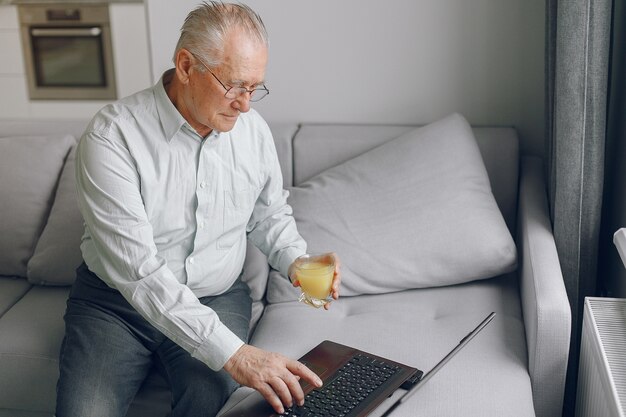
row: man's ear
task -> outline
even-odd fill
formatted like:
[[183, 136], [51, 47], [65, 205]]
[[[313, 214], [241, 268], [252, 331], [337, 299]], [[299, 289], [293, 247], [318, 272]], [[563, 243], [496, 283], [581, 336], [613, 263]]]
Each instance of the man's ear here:
[[181, 48], [176, 54], [175, 61], [176, 75], [180, 82], [186, 85], [189, 81], [190, 72], [193, 67], [195, 63], [195, 59], [191, 53], [187, 49]]

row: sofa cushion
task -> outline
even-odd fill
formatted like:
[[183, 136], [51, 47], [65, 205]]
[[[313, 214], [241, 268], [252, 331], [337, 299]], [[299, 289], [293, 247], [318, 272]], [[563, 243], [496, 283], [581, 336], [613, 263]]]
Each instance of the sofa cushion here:
[[518, 195], [519, 171], [520, 164], [519, 145], [517, 134], [514, 128], [500, 127], [478, 127], [473, 129], [479, 149], [488, 174], [493, 195], [512, 235], [516, 237], [516, 230]]
[[7, 312], [0, 319], [0, 362], [0, 404], [7, 408], [53, 412], [56, 394], [56, 382], [58, 378], [58, 360], [61, 343], [64, 333], [63, 315], [69, 290], [67, 287], [44, 287], [34, 286]]
[[0, 195], [6, 196], [0, 199], [0, 212], [2, 216], [0, 223], [0, 275], [11, 275], [26, 276], [27, 264], [45, 224], [55, 193], [55, 189], [65, 160], [71, 147], [76, 141], [70, 136], [0, 137], [0, 179]]
[[244, 261], [242, 280], [250, 287], [250, 295], [252, 299], [252, 314], [250, 324], [250, 330], [253, 331], [255, 326], [262, 314], [265, 303], [265, 297], [269, 274], [270, 270], [266, 256], [261, 251], [248, 241], [245, 262]]
[[[302, 126], [295, 137], [293, 146], [294, 180], [293, 185], [297, 186], [330, 168], [343, 163], [355, 157], [396, 138], [421, 126], [399, 125], [368, 125], [364, 124], [334, 125], [315, 125], [307, 124]], [[316, 157], [311, 157], [312, 152]]]
[[[400, 125], [323, 124], [305, 124], [298, 131], [294, 139], [293, 152], [294, 176], [294, 185], [297, 186], [329, 168], [347, 161], [420, 126]], [[515, 235], [519, 162], [519, 141], [516, 130], [512, 127], [482, 127], [474, 126], [472, 129], [481, 152], [482, 158], [488, 173], [493, 194], [512, 234]]]
[[293, 159], [292, 161], [293, 150], [292, 145], [294, 136], [298, 130], [299, 125], [291, 123], [268, 123], [272, 133], [278, 159], [280, 163], [284, 186], [293, 186]]
[[[328, 311], [311, 308], [295, 301], [268, 305], [251, 341], [253, 345], [297, 358], [325, 339], [351, 346], [428, 371], [491, 311], [497, 312], [494, 320], [415, 394], [406, 404], [394, 411], [393, 416], [403, 417], [420, 416], [472, 416], [499, 417], [503, 416], [534, 417], [531, 383], [527, 368], [527, 354], [523, 316], [520, 304], [517, 274], [511, 273], [503, 276], [452, 286], [412, 290], [386, 294], [339, 298]], [[241, 400], [241, 394], [232, 398]]]
[[75, 146], [68, 156], [61, 175], [54, 200], [47, 223], [36, 246], [35, 251], [27, 265], [27, 278], [32, 284], [51, 285], [68, 285], [73, 283], [75, 278], [75, 270], [83, 260], [80, 250], [81, 237], [84, 229], [82, 216], [78, 208], [75, 175]]
[[267, 285], [267, 278], [269, 274], [269, 267], [266, 256], [248, 240], [246, 250], [246, 258], [244, 263], [242, 280], [250, 287], [250, 295], [253, 301], [260, 301], [264, 299]]
[[[513, 270], [516, 264], [516, 250], [514, 242], [494, 199], [483, 161], [470, 127], [461, 115], [452, 115], [427, 126], [413, 130], [366, 153], [325, 171], [297, 187], [291, 188], [289, 200], [300, 232], [308, 244], [308, 252], [336, 251], [342, 260], [342, 295], [374, 294], [416, 288], [448, 285], [492, 277]], [[267, 298], [272, 302], [294, 299], [280, 297], [271, 285]]]
[[19, 277], [0, 277], [0, 317], [22, 298], [27, 291], [31, 288], [31, 285], [25, 280]]
[[5, 119], [0, 119], [0, 136], [6, 137], [11, 136], [35, 136], [58, 135], [70, 135], [76, 138], [80, 138], [85, 130], [85, 128], [89, 122], [89, 119], [53, 119], [47, 118], [35, 119], [31, 118]]

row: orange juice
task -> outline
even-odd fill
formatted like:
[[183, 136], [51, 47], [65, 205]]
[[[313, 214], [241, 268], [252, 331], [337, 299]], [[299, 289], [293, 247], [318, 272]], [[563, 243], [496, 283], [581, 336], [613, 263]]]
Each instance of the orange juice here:
[[329, 265], [328, 262], [317, 261], [313, 261], [299, 265], [296, 271], [296, 276], [303, 291], [311, 297], [322, 300], [328, 297], [330, 293], [332, 281], [334, 273], [334, 265]]

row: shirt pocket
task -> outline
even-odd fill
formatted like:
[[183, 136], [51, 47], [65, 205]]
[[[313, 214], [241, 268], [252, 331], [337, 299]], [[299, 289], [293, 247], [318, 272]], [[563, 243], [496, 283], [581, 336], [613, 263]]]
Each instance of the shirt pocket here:
[[223, 227], [222, 234], [218, 240], [218, 249], [231, 249], [239, 240], [244, 241], [246, 233], [246, 226], [252, 214], [256, 200], [260, 193], [260, 189], [252, 187], [242, 190], [232, 190], [224, 192], [224, 204]]

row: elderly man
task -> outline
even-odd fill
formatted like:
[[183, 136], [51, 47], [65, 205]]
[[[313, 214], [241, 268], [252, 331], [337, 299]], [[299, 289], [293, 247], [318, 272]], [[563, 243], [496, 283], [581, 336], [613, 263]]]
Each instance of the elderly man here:
[[[193, 9], [184, 22], [174, 58], [175, 68], [164, 73], [160, 81], [153, 87], [104, 107], [92, 120], [78, 146], [76, 160], [79, 204], [86, 226], [81, 248], [84, 260], [68, 300], [65, 318], [66, 331], [61, 353], [56, 417], [123, 416], [153, 364], [161, 368], [172, 389], [172, 416], [214, 416], [239, 383], [258, 389], [279, 414], [287, 406], [305, 401], [299, 379], [318, 386], [322, 383], [314, 373], [297, 361], [247, 345], [251, 301], [247, 285], [241, 279], [247, 238], [267, 255], [271, 265], [293, 280], [293, 261], [307, 251], [288, 206], [271, 134], [266, 122], [249, 106], [269, 94], [264, 82], [268, 51], [267, 33], [259, 16], [245, 5], [210, 2]], [[340, 275], [336, 267], [332, 295], [337, 300]]]

